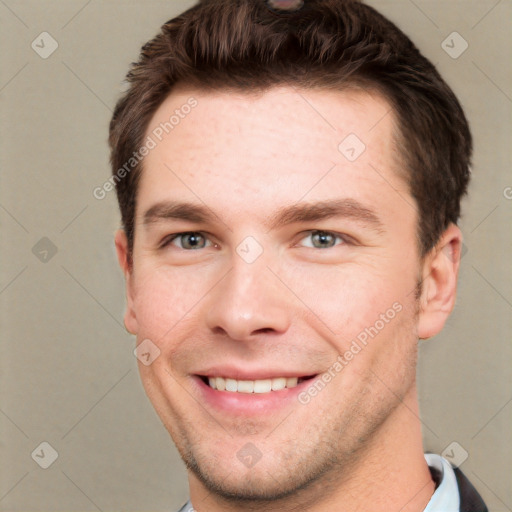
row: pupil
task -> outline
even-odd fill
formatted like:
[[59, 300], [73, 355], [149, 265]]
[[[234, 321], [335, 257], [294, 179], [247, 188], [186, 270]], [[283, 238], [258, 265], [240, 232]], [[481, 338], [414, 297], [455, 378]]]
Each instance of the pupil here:
[[193, 234], [188, 234], [184, 236], [185, 240], [184, 246], [190, 248], [196, 248], [201, 245], [201, 235]]
[[319, 232], [314, 235], [314, 239], [317, 243], [317, 245], [324, 246], [331, 246], [332, 244], [333, 238], [331, 234], [323, 232]]

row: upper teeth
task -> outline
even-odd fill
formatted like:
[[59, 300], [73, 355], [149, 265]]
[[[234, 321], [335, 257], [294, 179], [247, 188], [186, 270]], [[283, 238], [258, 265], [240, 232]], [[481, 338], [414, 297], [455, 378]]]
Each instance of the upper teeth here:
[[229, 378], [217, 377], [209, 377], [208, 380], [210, 387], [222, 391], [226, 391], [246, 393], [266, 393], [271, 391], [276, 391], [297, 386], [298, 382], [298, 377], [284, 377], [259, 380], [238, 380]]

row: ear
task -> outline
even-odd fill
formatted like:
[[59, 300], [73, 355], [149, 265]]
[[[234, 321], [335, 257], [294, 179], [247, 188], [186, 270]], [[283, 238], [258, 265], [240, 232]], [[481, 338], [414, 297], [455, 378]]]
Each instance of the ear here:
[[427, 339], [439, 333], [442, 329], [455, 304], [458, 274], [462, 247], [462, 233], [456, 225], [451, 225], [445, 230], [435, 248], [425, 257], [422, 269], [422, 289], [420, 299], [420, 309], [418, 323], [418, 335], [420, 339]]
[[128, 243], [125, 231], [120, 228], [115, 235], [115, 245], [119, 264], [125, 277], [127, 306], [124, 317], [125, 328], [132, 334], [136, 335], [138, 331], [138, 326], [134, 306], [133, 272], [133, 264], [132, 264], [128, 249]]

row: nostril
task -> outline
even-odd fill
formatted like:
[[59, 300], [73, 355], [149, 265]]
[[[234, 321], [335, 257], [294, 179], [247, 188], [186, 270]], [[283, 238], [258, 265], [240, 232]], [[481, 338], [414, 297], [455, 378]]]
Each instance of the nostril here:
[[262, 334], [269, 333], [275, 331], [271, 328], [262, 328], [255, 331], [253, 332], [256, 334]]

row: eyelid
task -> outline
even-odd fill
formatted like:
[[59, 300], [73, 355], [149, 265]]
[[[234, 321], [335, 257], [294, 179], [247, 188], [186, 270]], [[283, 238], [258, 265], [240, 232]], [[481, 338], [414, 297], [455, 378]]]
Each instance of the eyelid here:
[[[167, 247], [172, 244], [172, 242], [181, 236], [189, 234], [198, 234], [202, 236], [210, 245], [206, 245], [206, 247], [216, 246], [217, 244], [211, 240], [210, 236], [208, 233], [201, 231], [195, 231], [192, 230], [188, 231], [183, 231], [166, 235], [159, 244], [158, 247], [159, 249], [163, 249]], [[183, 249], [179, 247], [175, 248]], [[187, 250], [186, 248], [182, 250]]]
[[357, 241], [350, 236], [346, 234], [326, 229], [312, 229], [301, 232], [297, 235], [300, 236], [298, 243], [293, 246], [300, 246], [310, 248], [315, 248], [299, 245], [301, 241], [315, 233], [325, 233], [333, 236], [340, 239], [344, 243], [338, 243], [331, 247], [325, 248], [327, 249], [336, 247], [340, 245], [356, 245]]
[[[297, 236], [299, 237], [298, 242], [293, 244], [293, 246], [300, 246], [300, 242], [312, 234], [320, 232], [332, 235], [340, 239], [344, 244], [353, 245], [357, 245], [357, 241], [349, 235], [335, 231], [324, 229], [311, 229], [300, 232]], [[188, 234], [199, 234], [204, 237], [207, 243], [210, 243], [205, 247], [215, 247], [219, 245], [211, 239], [211, 235], [209, 233], [202, 231], [195, 231], [191, 230], [189, 231], [182, 231], [166, 235], [158, 245], [158, 249], [163, 249], [167, 247], [180, 236]], [[339, 243], [330, 248], [335, 247], [342, 244]]]

